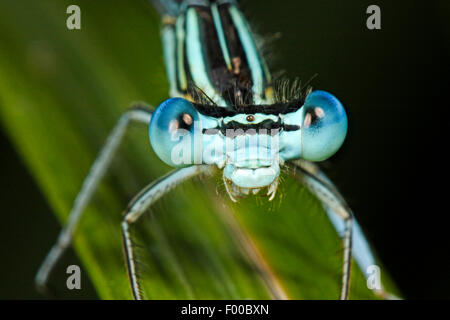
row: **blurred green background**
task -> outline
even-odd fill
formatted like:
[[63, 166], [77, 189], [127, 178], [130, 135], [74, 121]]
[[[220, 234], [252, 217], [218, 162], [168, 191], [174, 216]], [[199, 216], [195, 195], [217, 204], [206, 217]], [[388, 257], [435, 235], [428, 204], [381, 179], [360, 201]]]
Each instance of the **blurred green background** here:
[[[374, 246], [386, 272], [390, 274], [406, 298], [449, 298], [447, 219], [441, 205], [445, 190], [435, 186], [436, 177], [445, 178], [445, 163], [439, 155], [444, 146], [439, 138], [445, 135], [446, 104], [444, 98], [449, 68], [449, 5], [444, 1], [349, 2], [325, 1], [249, 1], [243, 1], [242, 7], [256, 31], [269, 39], [270, 64], [274, 72], [284, 70], [287, 77], [308, 80], [317, 73], [311, 85], [337, 94], [347, 108], [350, 124], [349, 135], [344, 148], [322, 166], [342, 191]], [[60, 227], [52, 212], [64, 218], [94, 156], [121, 113], [133, 101], [144, 101], [156, 105], [166, 98], [168, 89], [164, 72], [156, 13], [147, 1], [97, 1], [3, 0], [0, 4], [0, 49], [1, 183], [2, 221], [0, 225], [0, 298], [42, 298], [33, 288], [34, 273], [55, 239]], [[268, 206], [260, 199], [246, 200], [239, 206], [230, 205], [226, 199], [215, 200], [215, 181], [195, 181], [162, 201], [138, 229], [143, 265], [142, 273], [146, 287], [159, 288], [158, 295], [168, 298], [191, 297], [267, 297], [267, 292], [246, 258], [241, 254], [226, 223], [209, 212], [230, 206], [237, 221], [249, 231], [290, 296], [297, 298], [337, 297], [339, 278], [339, 245], [317, 202], [302, 188], [287, 178], [279, 193], [284, 196]], [[76, 246], [94, 281], [95, 291], [87, 277], [83, 277], [83, 290], [75, 292], [64, 291], [64, 265], [80, 263], [71, 251], [67, 254], [52, 278], [57, 297], [83, 298], [90, 297], [129, 297], [119, 235], [120, 213], [134, 194], [148, 182], [167, 171], [150, 150], [145, 128], [135, 128], [128, 136], [124, 147], [82, 224], [82, 233], [89, 236], [77, 236]], [[66, 30], [66, 6], [77, 3], [82, 9], [82, 31]], [[382, 30], [370, 31], [365, 27], [366, 7], [378, 3], [382, 12]], [[354, 298], [371, 297], [364, 290], [364, 280], [355, 271]], [[218, 182], [217, 193], [224, 193]]]

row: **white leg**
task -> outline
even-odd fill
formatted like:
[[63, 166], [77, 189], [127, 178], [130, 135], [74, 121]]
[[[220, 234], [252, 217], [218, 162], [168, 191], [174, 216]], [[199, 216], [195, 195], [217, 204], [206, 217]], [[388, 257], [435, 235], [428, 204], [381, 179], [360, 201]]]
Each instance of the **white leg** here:
[[81, 217], [84, 210], [88, 204], [98, 185], [107, 170], [130, 123], [134, 122], [138, 122], [146, 124], [150, 122], [152, 112], [141, 105], [135, 105], [122, 115], [115, 127], [108, 137], [106, 142], [90, 169], [89, 173], [84, 180], [81, 188], [74, 201], [67, 223], [60, 233], [57, 240], [41, 265], [35, 277], [35, 282], [38, 289], [42, 292], [47, 291], [47, 282], [50, 274], [56, 264], [64, 252], [66, 248], [70, 245], [73, 233]]
[[130, 234], [129, 227], [139, 219], [153, 203], [177, 186], [183, 182], [191, 178], [201, 174], [212, 174], [215, 168], [213, 166], [203, 165], [199, 165], [175, 170], [150, 184], [144, 189], [132, 200], [124, 214], [124, 218], [122, 224], [122, 229], [126, 263], [131, 287], [134, 298], [138, 300], [142, 300], [142, 294], [140, 289], [136, 272], [136, 268]]
[[342, 235], [344, 252], [343, 253], [343, 264], [342, 283], [340, 295], [340, 299], [344, 300], [348, 299], [350, 282], [351, 267], [352, 247], [353, 215], [350, 209], [342, 197], [334, 186], [328, 182], [329, 180], [321, 177], [322, 173], [311, 170], [313, 165], [308, 162], [299, 161], [288, 164], [292, 168], [295, 176], [303, 184], [319, 199], [324, 207], [330, 210], [339, 218], [343, 225]]
[[[365, 276], [368, 276], [367, 271], [369, 266], [376, 265], [376, 261], [369, 244], [364, 234], [355, 217], [353, 217], [352, 230], [352, 253], [355, 260]], [[320, 169], [316, 164], [303, 160], [297, 160], [293, 162], [296, 167], [296, 170], [303, 171], [321, 181], [327, 186], [337, 199], [342, 203], [344, 208], [350, 209], [337, 189], [331, 181]], [[342, 219], [341, 215], [336, 213], [336, 207], [327, 203], [322, 202], [329, 218], [336, 230], [338, 234], [345, 234], [346, 226], [345, 220]], [[382, 286], [378, 291], [374, 289], [373, 292], [380, 297], [386, 299], [399, 299], [396, 296], [386, 292]]]

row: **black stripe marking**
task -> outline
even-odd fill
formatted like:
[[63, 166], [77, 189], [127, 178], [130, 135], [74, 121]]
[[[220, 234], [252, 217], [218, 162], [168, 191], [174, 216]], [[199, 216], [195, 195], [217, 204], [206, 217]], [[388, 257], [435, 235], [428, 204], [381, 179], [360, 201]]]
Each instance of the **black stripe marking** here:
[[291, 113], [296, 111], [304, 105], [304, 100], [297, 99], [290, 102], [284, 103], [277, 103], [269, 105], [238, 105], [222, 107], [218, 107], [213, 105], [200, 104], [196, 103], [193, 104], [197, 111], [205, 116], [209, 116], [217, 118], [229, 117], [234, 116], [240, 114], [253, 114], [258, 113], [272, 115], [277, 115]]

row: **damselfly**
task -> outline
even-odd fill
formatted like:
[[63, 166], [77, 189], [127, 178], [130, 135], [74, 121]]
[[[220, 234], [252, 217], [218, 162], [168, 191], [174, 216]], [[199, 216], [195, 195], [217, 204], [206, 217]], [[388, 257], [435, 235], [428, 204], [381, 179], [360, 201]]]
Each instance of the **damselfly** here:
[[[279, 182], [280, 167], [285, 166], [321, 201], [338, 233], [343, 235], [343, 265], [340, 298], [347, 299], [349, 294], [350, 272], [352, 249], [356, 261], [363, 271], [376, 262], [361, 230], [357, 224], [349, 207], [334, 185], [313, 162], [327, 159], [337, 151], [344, 141], [347, 130], [347, 120], [345, 110], [337, 98], [327, 92], [274, 81], [246, 20], [234, 0], [186, 0], [182, 1], [152, 0], [162, 19], [162, 39], [171, 98], [161, 103], [155, 111], [140, 107], [132, 108], [121, 117], [87, 176], [70, 212], [69, 220], [41, 267], [36, 277], [37, 286], [45, 287], [49, 274], [71, 241], [74, 230], [101, 179], [104, 175], [128, 127], [134, 123], [148, 124], [151, 145], [161, 160], [177, 169], [149, 185], [134, 198], [126, 210], [122, 225], [126, 261], [133, 297], [141, 300], [134, 253], [129, 230], [155, 202], [181, 183], [199, 174], [210, 175], [222, 169], [223, 183], [229, 196], [233, 201], [265, 191], [270, 201], [274, 198]], [[389, 296], [382, 288], [377, 288], [376, 293], [384, 298]]]

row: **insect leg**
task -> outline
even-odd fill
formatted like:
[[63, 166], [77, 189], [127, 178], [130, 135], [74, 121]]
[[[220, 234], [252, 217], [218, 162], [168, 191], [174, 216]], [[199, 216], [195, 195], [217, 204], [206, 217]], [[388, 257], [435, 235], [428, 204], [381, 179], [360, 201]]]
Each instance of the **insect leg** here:
[[122, 224], [122, 231], [126, 263], [131, 287], [134, 298], [138, 300], [142, 300], [142, 296], [136, 274], [136, 268], [129, 228], [133, 224], [143, 215], [150, 206], [167, 193], [181, 183], [191, 178], [201, 174], [213, 174], [214, 166], [204, 165], [197, 165], [175, 170], [155, 181], [150, 184], [145, 188], [132, 200], [124, 214], [124, 218]]
[[294, 176], [312, 192], [321, 202], [324, 207], [330, 210], [342, 221], [343, 227], [342, 239], [344, 251], [343, 254], [343, 264], [342, 283], [340, 295], [340, 300], [347, 300], [349, 295], [352, 249], [353, 214], [351, 210], [333, 185], [331, 185], [326, 181], [329, 179], [321, 179], [320, 176], [323, 173], [315, 173], [311, 170], [307, 170], [307, 165], [313, 165], [307, 162], [303, 165], [299, 161], [288, 164], [293, 170]]
[[109, 166], [129, 125], [136, 122], [147, 124], [150, 122], [152, 111], [142, 106], [142, 104], [134, 104], [130, 109], [123, 114], [110, 134], [108, 138], [91, 167], [88, 174], [84, 180], [81, 188], [75, 199], [66, 224], [59, 234], [57, 241], [50, 250], [40, 267], [35, 277], [35, 283], [38, 290], [42, 292], [47, 292], [47, 284], [49, 276], [51, 272], [62, 255], [71, 242], [73, 234], [81, 217], [84, 210], [88, 204], [98, 185]]
[[[368, 242], [364, 234], [355, 217], [353, 217], [352, 240], [352, 252], [353, 256], [361, 270], [367, 277], [371, 275], [366, 272], [370, 266], [376, 265], [376, 260]], [[323, 182], [347, 209], [350, 210], [344, 199], [331, 181], [320, 169], [316, 164], [303, 160], [296, 160], [293, 163], [297, 170], [306, 172], [310, 175]], [[338, 234], [344, 234], [346, 226], [345, 222], [339, 214], [336, 214], [335, 210], [332, 206], [325, 203], [324, 207], [330, 220], [335, 228]], [[398, 297], [385, 291], [382, 285], [380, 289], [372, 289], [375, 294], [381, 298], [386, 299], [399, 299]]]

